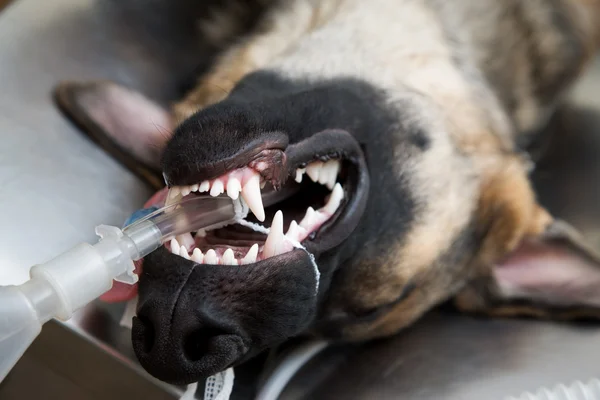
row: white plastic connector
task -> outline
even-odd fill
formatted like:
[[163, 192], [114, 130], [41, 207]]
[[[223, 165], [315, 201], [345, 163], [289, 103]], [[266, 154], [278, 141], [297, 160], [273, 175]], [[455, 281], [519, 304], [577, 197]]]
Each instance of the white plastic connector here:
[[32, 267], [30, 271], [30, 280], [19, 286], [10, 286], [0, 287], [0, 382], [6, 376], [12, 367], [39, 333], [43, 324], [53, 318], [68, 320], [75, 312], [111, 289], [114, 279], [134, 283], [138, 281], [133, 269], [133, 261], [142, 257], [159, 246], [161, 235], [157, 228], [150, 223], [127, 236], [117, 227], [99, 226], [96, 231], [102, 238], [96, 245], [82, 243], [49, 261]]

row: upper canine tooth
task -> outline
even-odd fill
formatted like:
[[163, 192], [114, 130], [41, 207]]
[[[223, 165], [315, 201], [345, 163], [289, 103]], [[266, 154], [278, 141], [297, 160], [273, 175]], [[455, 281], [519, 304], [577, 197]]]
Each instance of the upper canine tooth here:
[[221, 259], [221, 263], [224, 265], [238, 265], [238, 264], [232, 249], [228, 248], [224, 253]]
[[343, 190], [340, 184], [336, 183], [334, 187], [327, 203], [324, 207], [325, 211], [332, 215], [336, 212], [344, 196]]
[[264, 222], [265, 218], [265, 213], [262, 201], [260, 187], [260, 176], [257, 172], [251, 176], [242, 189], [242, 196], [249, 208], [253, 213], [259, 221]]
[[212, 187], [210, 191], [210, 195], [214, 197], [215, 197], [223, 193], [224, 191], [224, 186], [223, 182], [219, 179], [216, 179], [213, 183]]
[[219, 260], [215, 250], [211, 249], [209, 249], [206, 253], [204, 257], [204, 263], [207, 264], [217, 265]]
[[284, 247], [283, 216], [282, 211], [278, 210], [273, 219], [268, 236], [265, 242], [263, 252], [265, 258], [276, 256], [282, 252]]
[[303, 175], [306, 171], [306, 169], [298, 168], [296, 171], [295, 180], [297, 183], [301, 183], [302, 181]]
[[321, 182], [320, 178], [320, 183], [326, 184], [329, 189], [332, 190], [337, 180], [337, 176], [340, 168], [340, 161], [335, 159], [333, 159], [326, 162], [325, 167], [327, 168], [328, 172], [327, 180], [325, 182]]
[[256, 261], [259, 249], [259, 245], [255, 243], [249, 250], [245, 257], [239, 262], [243, 265], [244, 265], [257, 262]]
[[242, 190], [241, 183], [238, 179], [234, 177], [230, 177], [227, 184], [227, 195], [234, 200], [237, 200], [239, 196], [240, 191]]
[[323, 185], [324, 185], [330, 180], [331, 166], [327, 161], [326, 163], [324, 163], [319, 173], [319, 177], [318, 182]]
[[197, 263], [202, 264], [204, 259], [204, 255], [200, 249], [199, 248], [195, 248], [193, 251], [191, 258], [191, 260], [192, 260]]
[[202, 182], [201, 182], [200, 186], [199, 184], [198, 192], [202, 193], [203, 192], [207, 192], [210, 188], [210, 182], [206, 180]]
[[320, 161], [316, 161], [309, 164], [306, 169], [306, 172], [313, 182], [318, 182], [321, 169], [324, 163]]

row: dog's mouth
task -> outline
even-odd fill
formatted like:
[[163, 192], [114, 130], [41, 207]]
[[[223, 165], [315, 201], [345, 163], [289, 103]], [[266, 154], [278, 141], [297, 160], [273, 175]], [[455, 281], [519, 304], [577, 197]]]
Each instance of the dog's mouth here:
[[[326, 145], [316, 151], [309, 146], [304, 152], [300, 146], [290, 146], [288, 150], [265, 148], [240, 157], [247, 164], [213, 178], [190, 184], [171, 187], [165, 205], [173, 204], [184, 197], [202, 195], [227, 196], [235, 200], [240, 199], [247, 205], [250, 211], [243, 224], [237, 223], [213, 230], [186, 233], [173, 238], [166, 246], [174, 254], [199, 264], [222, 265], [243, 265], [255, 263], [290, 252], [301, 245], [311, 252], [323, 252], [339, 244], [349, 236], [356, 226], [358, 219], [356, 213], [362, 214], [368, 190], [368, 181], [364, 159], [353, 138], [345, 134], [342, 141], [351, 141], [353, 146], [342, 146], [337, 150], [328, 149]], [[277, 202], [263, 205], [264, 193], [278, 191]], [[351, 147], [360, 153], [343, 151], [345, 147]]]

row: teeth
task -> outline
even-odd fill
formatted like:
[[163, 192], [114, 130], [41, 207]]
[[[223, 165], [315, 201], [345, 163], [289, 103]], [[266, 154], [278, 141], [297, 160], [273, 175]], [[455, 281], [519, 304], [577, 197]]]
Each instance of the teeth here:
[[298, 183], [301, 183], [302, 181], [303, 175], [306, 171], [306, 169], [298, 168], [296, 171], [295, 181]]
[[330, 165], [328, 165], [328, 161], [327, 163], [324, 163], [319, 172], [319, 177], [318, 182], [323, 185], [325, 185], [330, 179]]
[[256, 262], [259, 248], [258, 244], [254, 244], [249, 250], [246, 256], [241, 260], [241, 264], [244, 265], [254, 263]]
[[195, 185], [191, 185], [190, 187], [191, 192], [197, 192], [199, 187], [199, 184], [193, 184]]
[[216, 179], [213, 183], [212, 187], [210, 191], [210, 195], [213, 197], [215, 197], [223, 193], [224, 191], [224, 185], [222, 181], [218, 179]]
[[181, 189], [181, 194], [183, 198], [191, 193], [191, 186], [182, 186]]
[[271, 225], [269, 234], [264, 245], [263, 253], [266, 258], [275, 256], [281, 253], [283, 249], [284, 245], [283, 219], [283, 215], [281, 211], [277, 211], [274, 217]]
[[213, 249], [209, 249], [205, 255], [204, 258], [204, 263], [207, 264], [217, 265], [219, 260], [218, 261], [218, 257], [216, 253]]
[[196, 234], [197, 237], [206, 237], [206, 231], [203, 229], [201, 229], [197, 231]]
[[190, 258], [188, 252], [188, 251], [185, 246], [181, 246], [179, 251], [179, 255], [184, 258], [189, 260]]
[[203, 193], [201, 192], [206, 192], [210, 189], [210, 185], [209, 181], [204, 181], [199, 185], [198, 192]]
[[234, 200], [238, 199], [240, 191], [242, 190], [241, 183], [237, 178], [231, 177], [230, 177], [227, 184], [227, 195]]
[[305, 216], [300, 223], [300, 226], [308, 230], [311, 227], [316, 216], [316, 212], [315, 211], [312, 207], [308, 207]]
[[197, 263], [202, 264], [204, 259], [204, 255], [201, 251], [200, 249], [196, 248], [193, 251], [191, 258], [191, 260], [192, 260]]
[[321, 169], [324, 163], [320, 161], [316, 161], [309, 164], [306, 169], [306, 172], [313, 182], [318, 182]]
[[[320, 175], [319, 182], [326, 185], [331, 191], [336, 183], [338, 172], [339, 172], [340, 164], [339, 160], [330, 160], [325, 163]], [[325, 180], [323, 177], [323, 170], [327, 171]]]
[[290, 224], [288, 231], [286, 234], [287, 237], [293, 240], [299, 240], [300, 228], [295, 220], [293, 220]]
[[238, 265], [238, 264], [232, 249], [228, 248], [224, 253], [221, 259], [221, 263], [224, 265]]
[[242, 189], [242, 196], [250, 209], [260, 222], [264, 222], [265, 218], [265, 214], [261, 196], [260, 185], [260, 177], [258, 173], [255, 173], [247, 182]]
[[191, 233], [187, 233], [176, 236], [177, 243], [181, 246], [185, 246], [187, 249], [191, 249], [195, 242], [193, 237], [192, 237]]
[[169, 206], [170, 205], [178, 202], [181, 198], [181, 192], [179, 187], [174, 187], [170, 188], [165, 202], [165, 206]]
[[336, 183], [331, 194], [327, 203], [324, 208], [325, 211], [332, 215], [336, 212], [344, 196], [343, 190], [340, 184]]
[[178, 255], [179, 253], [180, 246], [177, 240], [178, 239], [172, 239], [170, 243], [170, 245], [171, 253], [176, 254]]

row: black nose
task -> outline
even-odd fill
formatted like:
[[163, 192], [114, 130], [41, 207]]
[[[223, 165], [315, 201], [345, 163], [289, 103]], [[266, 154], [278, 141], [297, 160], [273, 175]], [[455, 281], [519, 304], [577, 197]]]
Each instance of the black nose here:
[[174, 384], [189, 384], [200, 380], [225, 369], [237, 361], [248, 351], [242, 338], [234, 332], [235, 328], [227, 327], [222, 324], [218, 324], [205, 315], [200, 315], [201, 311], [179, 306], [173, 311], [158, 302], [149, 301], [142, 305], [137, 317], [133, 321], [132, 339], [134, 350], [141, 364], [147, 371], [160, 380]]
[[316, 278], [311, 260], [305, 251], [297, 250], [287, 253], [287, 260], [271, 258], [248, 266], [198, 265], [172, 254], [162, 246], [144, 259], [143, 271], [139, 281], [137, 317], [133, 321], [132, 339], [134, 351], [141, 364], [150, 374], [163, 381], [175, 384], [186, 384], [196, 382], [244, 361], [264, 350], [280, 343], [306, 330], [316, 314]]

